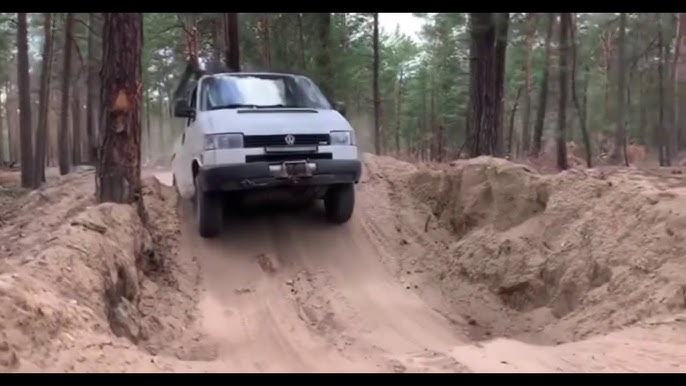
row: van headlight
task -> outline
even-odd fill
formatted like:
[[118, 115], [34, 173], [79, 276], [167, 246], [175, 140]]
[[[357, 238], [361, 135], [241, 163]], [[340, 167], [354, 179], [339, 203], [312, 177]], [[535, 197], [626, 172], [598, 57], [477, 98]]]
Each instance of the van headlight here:
[[330, 134], [330, 145], [355, 145], [355, 137], [353, 131], [331, 131]]
[[224, 133], [222, 134], [208, 134], [204, 136], [204, 150], [217, 150], [224, 149], [243, 148], [243, 135], [236, 133]]

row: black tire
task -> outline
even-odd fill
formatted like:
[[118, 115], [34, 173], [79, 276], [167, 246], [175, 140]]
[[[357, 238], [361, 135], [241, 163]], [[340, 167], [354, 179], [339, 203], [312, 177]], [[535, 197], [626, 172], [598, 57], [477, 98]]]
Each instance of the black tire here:
[[199, 233], [202, 238], [212, 238], [217, 236], [221, 233], [223, 218], [223, 202], [219, 194], [212, 192], [203, 192], [198, 189], [196, 183], [196, 192], [194, 197], [196, 217]]
[[329, 188], [324, 198], [324, 204], [326, 217], [329, 222], [336, 224], [346, 223], [352, 216], [355, 203], [355, 195], [354, 184], [350, 184], [336, 185]]

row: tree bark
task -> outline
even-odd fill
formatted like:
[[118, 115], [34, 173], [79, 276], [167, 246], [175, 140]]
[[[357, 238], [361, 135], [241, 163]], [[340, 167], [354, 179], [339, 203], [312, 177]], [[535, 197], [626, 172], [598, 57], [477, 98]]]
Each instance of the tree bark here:
[[224, 13], [224, 30], [226, 46], [225, 59], [225, 63], [229, 70], [235, 72], [240, 72], [240, 53], [238, 19], [238, 13]]
[[143, 18], [141, 13], [104, 13], [103, 39], [102, 95], [102, 111], [104, 116], [103, 139], [99, 152], [99, 162], [96, 179], [96, 196], [98, 202], [136, 203], [140, 215], [145, 219], [140, 175], [141, 171], [141, 126], [140, 105], [142, 86], [141, 58], [143, 41]]
[[34, 167], [35, 171], [34, 176], [34, 181], [36, 186], [45, 181], [45, 169], [47, 149], [48, 129], [48, 118], [50, 99], [50, 77], [52, 70], [53, 35], [52, 16], [51, 12], [44, 14], [44, 44], [43, 48], [39, 104], [39, 111], [38, 124], [36, 136], [35, 161]]
[[683, 38], [686, 36], [686, 13], [678, 13], [678, 18], [675, 43], [675, 55], [673, 59], [674, 112], [674, 127], [676, 138], [677, 151], [686, 147], [686, 39]]
[[331, 13], [319, 13], [317, 18], [316, 29], [316, 34], [318, 42], [318, 47], [315, 58], [316, 66], [319, 79], [319, 87], [327, 98], [333, 100], [334, 96], [333, 87], [333, 70], [331, 62], [330, 51]]
[[659, 146], [659, 160], [660, 166], [670, 166], [671, 158], [669, 153], [668, 132], [665, 126], [664, 117], [664, 109], [665, 105], [664, 100], [665, 84], [664, 86], [665, 76], [665, 48], [664, 39], [662, 31], [662, 16], [659, 12], [656, 15], [658, 31], [658, 48], [660, 55], [660, 59], [658, 62], [658, 126], [657, 126]]
[[617, 111], [615, 137], [614, 139], [615, 143], [614, 150], [611, 156], [612, 163], [619, 163], [623, 159], [627, 164], [626, 149], [626, 139], [625, 120], [626, 102], [625, 98], [626, 94], [626, 74], [625, 51], [626, 17], [626, 13], [620, 13], [619, 32], [617, 42], [618, 49], [617, 58]]
[[524, 154], [529, 154], [531, 143], [531, 101], [533, 90], [533, 49], [536, 33], [536, 28], [537, 14], [533, 13], [527, 13], [527, 22], [528, 26], [526, 42], [526, 65], [526, 90], [524, 94], [524, 99], [522, 109], [522, 134], [521, 149]]
[[503, 36], [502, 23], [495, 20], [502, 18], [491, 13], [470, 13], [470, 37], [471, 41], [470, 52], [470, 101], [468, 115], [469, 136], [468, 141], [469, 154], [473, 157], [484, 155], [500, 156], [502, 152], [502, 102], [502, 88], [504, 75], [499, 72], [504, 70], [504, 60], [505, 48], [500, 45], [506, 44], [495, 39]]
[[567, 160], [566, 135], [566, 116], [567, 98], [568, 76], [567, 72], [568, 60], [568, 45], [569, 25], [572, 17], [567, 13], [560, 14], [559, 59], [559, 89], [560, 93], [559, 98], [557, 145], [557, 165], [560, 170], [564, 170], [568, 168]]
[[5, 124], [4, 117], [4, 110], [0, 105], [0, 166], [4, 165], [5, 159], [5, 154], [4, 150], [5, 144], [5, 137], [4, 133], [5, 129], [4, 128]]
[[73, 22], [73, 13], [67, 13], [65, 23], [65, 27], [63, 57], [63, 74], [61, 92], [61, 104], [60, 123], [58, 131], [59, 153], [58, 151], [60, 175], [64, 175], [70, 172], [69, 153], [69, 133], [68, 126], [69, 104], [70, 77], [71, 73]]
[[302, 20], [303, 16], [302, 13], [298, 13], [297, 19], [298, 33], [299, 35], [300, 55], [301, 64], [303, 72], [307, 70], [307, 63], [305, 53], [305, 42], [303, 30]]
[[373, 93], [374, 115], [374, 134], [375, 154], [381, 154], [380, 121], [380, 106], [379, 83], [379, 36], [378, 13], [374, 13], [373, 20]]
[[78, 165], [82, 164], [81, 151], [82, 136], [81, 131], [81, 112], [80, 89], [77, 81], [74, 85], [73, 89], [72, 106], [72, 159], [73, 165]]
[[504, 90], [505, 78], [505, 72], [506, 52], [508, 41], [509, 17], [509, 13], [495, 13], [496, 38], [495, 45], [495, 74], [494, 78], [495, 82], [494, 86], [495, 90], [494, 92], [495, 98], [494, 114], [496, 121], [495, 131], [497, 135], [496, 148], [495, 156], [502, 156], [504, 152], [504, 110], [504, 104], [505, 94]]
[[32, 128], [31, 121], [31, 104], [29, 70], [27, 18], [26, 13], [17, 13], [17, 52], [18, 88], [20, 112], [20, 136], [21, 158], [21, 186], [27, 188], [36, 188], [33, 176]]
[[509, 125], [508, 141], [507, 152], [511, 159], [515, 158], [515, 154], [513, 152], [515, 133], [514, 127], [516, 114], [518, 107], [519, 101], [522, 91], [523, 87], [520, 86], [517, 90], [516, 96], [513, 103], [512, 109], [510, 114]]
[[396, 88], [396, 128], [395, 132], [396, 152], [400, 154], [401, 148], [401, 121], [402, 107], [403, 85], [403, 78], [404, 76], [402, 68], [397, 81]]
[[[577, 56], [576, 27], [571, 21], [569, 21], [571, 38], [569, 44], [571, 51], [571, 58], [572, 62], [571, 69], [571, 87], [572, 99], [578, 114], [580, 127], [581, 132], [586, 154], [586, 161], [588, 169], [592, 167], [592, 160], [590, 140], [587, 128], [586, 115], [586, 102], [587, 94], [588, 72], [585, 72], [584, 79], [584, 95], [583, 108], [581, 105], [576, 89], [576, 84]], [[571, 14], [564, 14], [567, 15], [571, 18]]]
[[97, 124], [100, 120], [97, 108], [99, 104], [99, 95], [97, 85], [98, 74], [96, 54], [95, 34], [92, 32], [96, 25], [96, 18], [94, 13], [89, 13], [89, 27], [87, 48], [88, 52], [87, 57], [87, 90], [86, 113], [86, 127], [88, 143], [88, 156], [90, 164], [95, 164], [97, 157], [97, 141], [99, 137], [97, 131]]
[[550, 13], [548, 15], [548, 23], [545, 41], [545, 56], [543, 68], [543, 72], [541, 82], [541, 88], [539, 94], [538, 108], [534, 130], [534, 136], [532, 153], [536, 156], [540, 155], [543, 132], [543, 127], [545, 122], [546, 108], [548, 93], [548, 84], [550, 67], [551, 47], [551, 42], [553, 33], [554, 19], [554, 14]]

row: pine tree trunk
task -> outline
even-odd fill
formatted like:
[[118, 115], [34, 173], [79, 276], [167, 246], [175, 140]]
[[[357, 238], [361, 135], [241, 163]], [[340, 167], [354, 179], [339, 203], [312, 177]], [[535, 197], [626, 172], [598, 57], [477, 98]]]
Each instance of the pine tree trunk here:
[[616, 126], [614, 142], [614, 150], [610, 158], [612, 163], [618, 163], [626, 159], [626, 142], [625, 121], [626, 99], [625, 101], [626, 91], [626, 76], [625, 49], [626, 13], [620, 13], [620, 20], [619, 33], [617, 41], [618, 50], [617, 57], [617, 89]]
[[239, 38], [238, 17], [238, 13], [224, 13], [224, 33], [226, 45], [225, 62], [230, 71], [239, 72], [240, 70], [240, 51]]
[[89, 21], [87, 65], [87, 90], [86, 113], [86, 127], [88, 143], [88, 156], [90, 164], [95, 164], [97, 159], [97, 140], [98, 136], [96, 130], [99, 119], [98, 109], [99, 103], [99, 95], [97, 86], [98, 70], [97, 66], [95, 36], [92, 31], [95, 27], [96, 23], [94, 13], [89, 13]]
[[141, 61], [143, 38], [143, 19], [141, 13], [105, 13], [103, 33], [102, 110], [104, 115], [103, 140], [99, 150], [100, 157], [96, 180], [96, 197], [99, 202], [135, 203], [141, 216], [145, 219], [142, 196], [141, 177], [141, 125], [140, 108], [142, 78]]
[[496, 56], [494, 51], [496, 36], [494, 13], [470, 13], [470, 35], [471, 39], [470, 54], [471, 58], [470, 65], [470, 110], [468, 114], [469, 120], [469, 150], [470, 156], [475, 157], [481, 155], [496, 155], [498, 147], [497, 121], [496, 94], [495, 86], [496, 82]]
[[330, 41], [331, 19], [330, 13], [317, 14], [316, 25], [316, 33], [318, 45], [315, 58], [319, 87], [327, 98], [332, 99], [334, 98], [333, 82], [333, 71], [330, 54]]
[[32, 188], [36, 187], [34, 179], [33, 164], [32, 140], [31, 107], [28, 48], [27, 13], [17, 13], [17, 50], [18, 88], [20, 112], [20, 136], [21, 158], [21, 186], [27, 188]]
[[4, 125], [5, 127], [4, 114], [4, 110], [0, 105], [0, 166], [3, 166], [5, 161], [5, 154], [4, 150], [5, 144], [5, 137], [4, 130], [5, 132]]
[[495, 13], [496, 38], [495, 45], [495, 65], [494, 88], [495, 104], [494, 108], [495, 124], [496, 146], [494, 155], [498, 156], [502, 156], [504, 152], [504, 103], [505, 95], [504, 91], [505, 77], [505, 71], [506, 51], [508, 40], [509, 18], [509, 13]]
[[59, 153], [59, 167], [61, 176], [70, 172], [69, 153], [69, 133], [68, 126], [69, 104], [69, 94], [71, 78], [72, 42], [73, 22], [73, 13], [67, 13], [65, 24], [63, 59], [63, 74], [61, 92], [61, 96], [60, 123], [58, 131]]
[[39, 104], [39, 111], [38, 124], [36, 136], [35, 161], [34, 167], [35, 169], [34, 178], [36, 185], [46, 181], [45, 174], [45, 169], [47, 149], [48, 129], [48, 118], [50, 98], [50, 75], [52, 71], [53, 34], [52, 17], [51, 12], [44, 14], [44, 44], [43, 48]]
[[78, 82], [74, 84], [72, 102], [72, 159], [73, 165], [79, 165], [82, 163], [81, 154], [81, 143], [82, 139], [81, 130], [81, 111], [80, 90]]
[[376, 155], [381, 154], [381, 144], [380, 121], [380, 107], [379, 84], [379, 36], [378, 13], [374, 13], [373, 30], [373, 86], [374, 122], [374, 141], [375, 151]]
[[535, 39], [536, 27], [536, 14], [532, 13], [527, 13], [527, 22], [528, 26], [526, 42], [526, 90], [524, 94], [524, 99], [522, 109], [522, 132], [521, 149], [524, 154], [529, 154], [531, 143], [531, 111], [533, 87], [533, 47]]
[[557, 165], [560, 170], [564, 170], [568, 168], [567, 159], [566, 136], [566, 119], [568, 76], [568, 41], [571, 19], [568, 13], [560, 13], [559, 62], [559, 93], [558, 118], [558, 128], [556, 141], [557, 143]]
[[554, 19], [554, 14], [550, 13], [548, 15], [548, 23], [545, 41], [545, 58], [543, 67], [543, 71], [541, 83], [541, 87], [539, 95], [538, 108], [534, 130], [533, 148], [532, 151], [533, 155], [537, 156], [541, 153], [541, 148], [543, 132], [543, 128], [545, 121], [547, 99], [548, 97], [548, 84], [551, 58], [551, 42], [553, 33]]
[[572, 62], [571, 69], [571, 87], [572, 99], [578, 115], [581, 132], [586, 154], [586, 161], [588, 169], [592, 167], [592, 154], [591, 150], [590, 139], [587, 128], [586, 115], [587, 117], [586, 110], [588, 78], [588, 71], [584, 73], [583, 108], [576, 90], [576, 83], [577, 57], [576, 26], [570, 21], [570, 34], [571, 38], [569, 44], [571, 51], [571, 58]]

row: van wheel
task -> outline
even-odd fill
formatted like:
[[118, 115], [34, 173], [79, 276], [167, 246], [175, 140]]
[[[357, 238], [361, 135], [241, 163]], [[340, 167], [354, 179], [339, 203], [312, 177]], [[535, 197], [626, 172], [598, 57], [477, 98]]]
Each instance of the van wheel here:
[[203, 192], [197, 188], [197, 182], [196, 185], [196, 191], [194, 199], [195, 203], [197, 224], [201, 238], [212, 238], [217, 236], [221, 233], [223, 218], [223, 201], [220, 194], [213, 192]]
[[350, 183], [351, 184], [346, 184], [331, 186], [328, 190], [324, 198], [325, 213], [328, 221], [332, 223], [339, 224], [345, 223], [352, 217], [355, 201], [355, 195], [354, 184]]

